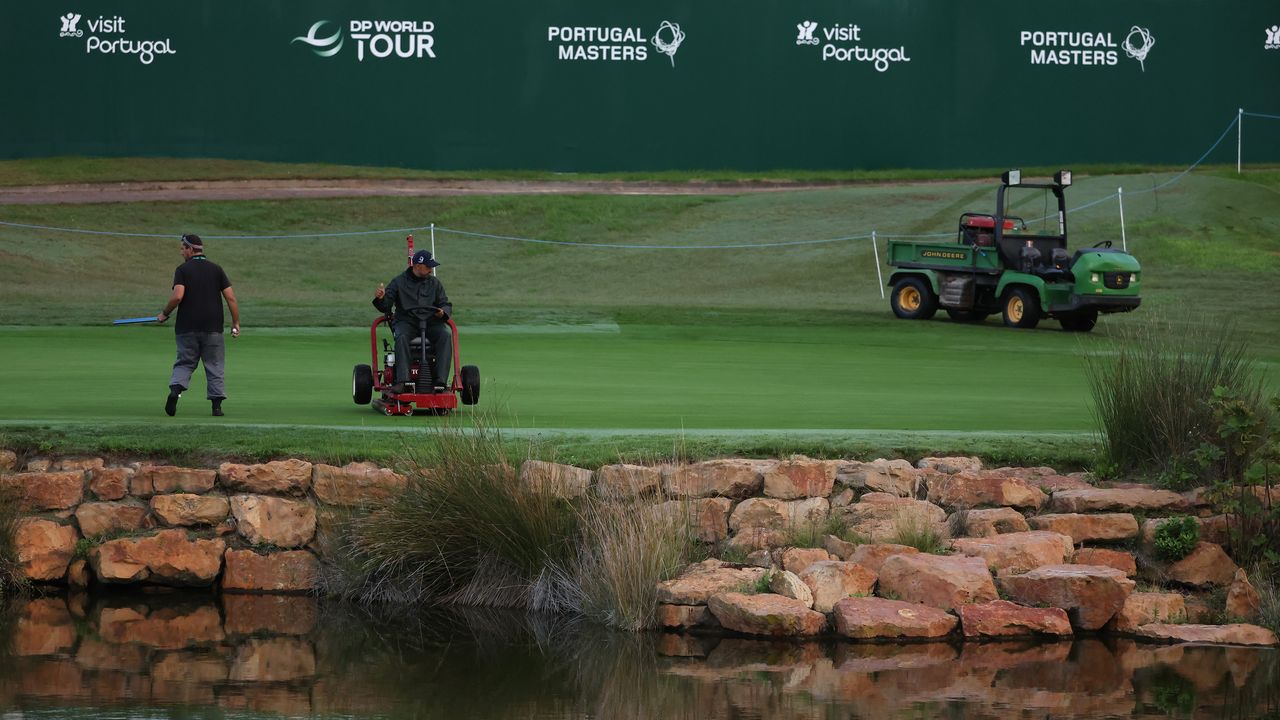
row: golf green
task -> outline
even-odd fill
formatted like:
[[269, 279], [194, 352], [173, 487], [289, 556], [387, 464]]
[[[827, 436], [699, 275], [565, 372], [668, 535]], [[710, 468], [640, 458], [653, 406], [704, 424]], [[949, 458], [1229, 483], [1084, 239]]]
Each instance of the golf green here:
[[[1036, 331], [1009, 331], [993, 321], [975, 327], [945, 321], [913, 322], [851, 314], [847, 324], [791, 326], [774, 317], [760, 324], [618, 325], [608, 322], [575, 326], [461, 326], [462, 363], [478, 365], [482, 375], [481, 408], [498, 427], [621, 432], [632, 430], [874, 430], [1086, 433], [1092, 429], [1083, 356], [1109, 348], [1104, 331], [1088, 335], [1062, 333], [1053, 322]], [[188, 423], [397, 428], [440, 422], [432, 417], [387, 418], [351, 401], [352, 365], [370, 362], [368, 328], [246, 328], [243, 337], [228, 341], [226, 418], [210, 418], [200, 371], [179, 404], [178, 418], [171, 420], [161, 410], [173, 354], [172, 328], [150, 326], [102, 327], [0, 327], [0, 422], [12, 424], [66, 423]]]

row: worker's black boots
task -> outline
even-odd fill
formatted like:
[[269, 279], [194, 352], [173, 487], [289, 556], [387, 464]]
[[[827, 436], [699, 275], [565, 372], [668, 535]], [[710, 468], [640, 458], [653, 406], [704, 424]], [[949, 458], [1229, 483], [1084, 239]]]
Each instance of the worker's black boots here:
[[171, 385], [169, 394], [165, 404], [165, 411], [167, 415], [173, 417], [176, 413], [177, 402], [184, 389], [178, 385]]

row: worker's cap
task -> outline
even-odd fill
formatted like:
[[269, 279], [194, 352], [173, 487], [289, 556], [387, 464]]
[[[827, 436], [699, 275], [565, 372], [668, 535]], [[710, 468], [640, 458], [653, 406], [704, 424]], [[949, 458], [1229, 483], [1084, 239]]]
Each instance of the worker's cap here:
[[413, 265], [425, 264], [426, 265], [433, 268], [438, 266], [441, 264], [434, 259], [431, 252], [426, 250], [420, 250], [415, 253], [412, 260]]

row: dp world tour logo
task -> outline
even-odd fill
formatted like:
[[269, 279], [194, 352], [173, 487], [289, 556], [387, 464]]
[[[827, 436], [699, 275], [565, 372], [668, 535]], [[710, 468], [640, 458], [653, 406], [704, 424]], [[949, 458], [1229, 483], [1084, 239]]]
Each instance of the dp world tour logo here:
[[1280, 49], [1280, 25], [1274, 25], [1264, 30], [1267, 37], [1264, 47], [1265, 49], [1270, 50]]
[[[293, 38], [292, 43], [301, 42], [310, 46], [315, 54], [321, 57], [331, 57], [341, 50], [344, 41], [341, 27], [330, 21], [322, 20], [313, 24], [310, 28], [307, 35]], [[321, 28], [328, 24], [335, 24], [335, 29], [333, 34], [327, 37], [316, 37], [321, 32]]]
[[797, 24], [797, 28], [798, 32], [796, 40], [796, 45], [815, 45], [819, 44], [820, 40], [813, 35], [818, 26], [818, 22], [808, 20]]
[[60, 17], [61, 23], [61, 29], [58, 37], [82, 37], [84, 32], [76, 27], [82, 17], [79, 13], [68, 13]]

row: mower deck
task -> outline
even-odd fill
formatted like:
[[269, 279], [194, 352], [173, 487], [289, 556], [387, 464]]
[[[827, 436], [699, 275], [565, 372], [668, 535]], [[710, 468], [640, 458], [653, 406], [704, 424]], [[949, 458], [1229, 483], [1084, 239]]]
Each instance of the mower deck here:
[[458, 396], [453, 392], [447, 392], [431, 394], [403, 393], [396, 395], [384, 392], [382, 397], [374, 399], [371, 404], [374, 410], [389, 416], [406, 416], [413, 415], [415, 411], [436, 414], [446, 414], [458, 407]]

